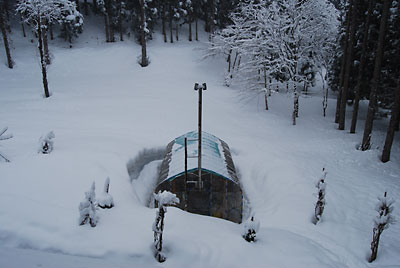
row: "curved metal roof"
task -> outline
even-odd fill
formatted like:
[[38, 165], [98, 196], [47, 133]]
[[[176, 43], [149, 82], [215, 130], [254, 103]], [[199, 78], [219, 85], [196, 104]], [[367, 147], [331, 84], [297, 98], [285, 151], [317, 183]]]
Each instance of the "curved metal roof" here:
[[[185, 172], [185, 146], [184, 142], [186, 136], [187, 139], [188, 162], [188, 172], [192, 172], [198, 169], [198, 161], [197, 157], [198, 151], [198, 131], [192, 131], [176, 138], [168, 144], [166, 155], [161, 166], [159, 182], [162, 182], [168, 180], [172, 180], [181, 175]], [[228, 145], [222, 140], [211, 134], [202, 131], [202, 170], [217, 174], [238, 184], [238, 180]]]

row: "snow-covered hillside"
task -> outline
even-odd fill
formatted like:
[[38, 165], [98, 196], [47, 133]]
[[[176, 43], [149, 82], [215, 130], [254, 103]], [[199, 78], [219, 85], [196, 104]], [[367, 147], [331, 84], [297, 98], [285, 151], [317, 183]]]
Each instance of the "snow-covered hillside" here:
[[[159, 36], [149, 43], [150, 66], [143, 68], [136, 63], [141, 48], [132, 40], [110, 44], [103, 42], [102, 26], [88, 25], [72, 49], [57, 41], [51, 42], [49, 47], [55, 59], [49, 68], [49, 89], [53, 96], [44, 100], [39, 64], [35, 44], [13, 32], [15, 69], [10, 70], [4, 65], [5, 55], [0, 55], [0, 128], [7, 126], [14, 137], [0, 143], [0, 151], [10, 158], [10, 163], [0, 162], [0, 268], [59, 267], [160, 267], [152, 255], [153, 225], [157, 210], [143, 206], [147, 181], [152, 181], [157, 164], [147, 165], [138, 180], [131, 184], [126, 164], [143, 149], [164, 146], [172, 139], [197, 128], [197, 93], [193, 90], [194, 82], [206, 82], [208, 88], [203, 95], [203, 129], [225, 140], [231, 147], [235, 164], [241, 175], [241, 182], [255, 214], [261, 224], [256, 243], [247, 243], [241, 236], [243, 226], [219, 219], [191, 214], [169, 207], [166, 217], [164, 238], [167, 260], [161, 267], [356, 267], [400, 267], [400, 224], [394, 224], [383, 232], [377, 259], [372, 265], [367, 262], [377, 199], [385, 192], [397, 201], [393, 215], [400, 221], [400, 139], [398, 133], [393, 146], [391, 161], [383, 165], [379, 159], [387, 123], [386, 118], [376, 122], [372, 150], [362, 152], [355, 149], [360, 141], [365, 117], [360, 122], [357, 135], [337, 130], [333, 120], [335, 100], [330, 98], [327, 118], [322, 117], [322, 108], [319, 88], [313, 89], [314, 95], [300, 97], [300, 116], [296, 126], [291, 126], [291, 94], [276, 93], [269, 99], [270, 111], [264, 111], [263, 97], [244, 98], [236, 87], [227, 88], [223, 84], [225, 63], [223, 58], [201, 61], [203, 48], [207, 47], [205, 35], [200, 42], [180, 41], [174, 44], [165, 44]], [[110, 190], [115, 202], [115, 208], [100, 211], [98, 227], [78, 226], [78, 206], [94, 180], [99, 194], [107, 177], [111, 179]], [[316, 198], [315, 185], [324, 166], [328, 170], [326, 196], [327, 203], [321, 222], [317, 225], [311, 224]], [[37, 153], [39, 136], [55, 131], [54, 151], [47, 155]], [[365, 114], [366, 104], [362, 103], [361, 114]]]

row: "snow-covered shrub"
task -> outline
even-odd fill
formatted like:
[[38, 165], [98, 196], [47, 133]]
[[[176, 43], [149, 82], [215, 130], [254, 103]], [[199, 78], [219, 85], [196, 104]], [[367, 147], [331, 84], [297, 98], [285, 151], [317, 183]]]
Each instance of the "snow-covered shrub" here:
[[314, 222], [316, 225], [320, 219], [321, 221], [321, 219], [325, 206], [326, 202], [325, 199], [326, 181], [325, 183], [327, 173], [325, 169], [326, 168], [323, 168], [321, 177], [318, 181], [316, 185], [317, 190], [318, 188], [318, 194], [317, 192], [318, 197], [317, 204], [316, 202], [315, 209], [315, 214]]
[[91, 189], [87, 192], [85, 192], [85, 200], [80, 203], [79, 208], [80, 215], [79, 222], [80, 225], [84, 225], [90, 223], [91, 227], [95, 227], [97, 225], [98, 219], [95, 203], [96, 200], [95, 195], [95, 182], [93, 182], [91, 186]]
[[369, 259], [369, 263], [375, 260], [377, 256], [378, 248], [379, 244], [380, 236], [384, 230], [388, 228], [390, 224], [394, 223], [394, 218], [392, 214], [394, 208], [393, 206], [394, 200], [387, 197], [387, 192], [385, 192], [383, 198], [378, 196], [378, 203], [376, 209], [379, 213], [374, 220], [373, 237], [371, 244], [371, 255]]
[[160, 192], [160, 190], [158, 194], [154, 194], [154, 198], [158, 203], [158, 210], [156, 213], [156, 218], [152, 228], [154, 233], [155, 258], [160, 262], [164, 262], [166, 259], [166, 257], [162, 251], [162, 238], [164, 226], [164, 220], [165, 214], [167, 210], [166, 206], [176, 204], [180, 202], [176, 195], [172, 193], [167, 191]]
[[260, 223], [257, 219], [256, 220], [253, 213], [251, 216], [244, 224], [243, 234], [242, 235], [245, 240], [249, 242], [255, 242], [256, 238], [256, 233], [257, 233], [259, 229]]
[[[4, 134], [8, 129], [8, 127], [3, 128], [0, 132], [0, 141], [3, 140], [11, 139], [14, 136], [11, 134]], [[9, 158], [8, 160], [0, 151], [0, 159], [2, 159], [7, 162], [10, 162]]]
[[39, 145], [38, 152], [40, 153], [47, 154], [51, 153], [54, 148], [54, 141], [55, 135], [53, 131], [51, 131], [45, 135], [41, 136], [39, 140]]
[[114, 203], [113, 198], [109, 193], [110, 178], [108, 176], [107, 178], [104, 185], [104, 191], [98, 196], [97, 201], [99, 207], [104, 209], [108, 208], [107, 209], [114, 207]]

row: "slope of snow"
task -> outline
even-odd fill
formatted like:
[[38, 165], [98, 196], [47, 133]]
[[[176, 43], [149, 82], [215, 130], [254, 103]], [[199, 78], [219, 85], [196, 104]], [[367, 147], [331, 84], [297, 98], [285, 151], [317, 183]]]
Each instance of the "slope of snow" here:
[[[291, 126], [292, 99], [289, 94], [274, 94], [269, 100], [270, 110], [264, 111], [263, 96], [243, 99], [238, 88], [223, 87], [224, 59], [200, 61], [205, 43], [183, 41], [165, 45], [159, 35], [149, 45], [150, 66], [142, 68], [136, 63], [141, 48], [131, 40], [110, 44], [104, 44], [101, 26], [87, 25], [84, 34], [71, 49], [57, 41], [49, 43], [54, 57], [49, 73], [50, 98], [44, 99], [36, 47], [15, 30], [12, 35], [16, 68], [10, 71], [4, 64], [0, 64], [0, 128], [7, 125], [14, 138], [0, 143], [0, 150], [11, 159], [11, 163], [0, 162], [0, 267], [160, 267], [151, 254], [153, 235], [151, 228], [156, 212], [145, 206], [150, 184], [154, 182], [155, 170], [159, 163], [153, 162], [146, 166], [138, 180], [131, 184], [125, 164], [144, 148], [164, 146], [172, 139], [197, 127], [197, 95], [193, 88], [194, 82], [207, 83], [208, 90], [203, 93], [203, 129], [221, 138], [229, 144], [236, 167], [240, 171], [242, 184], [254, 212], [261, 224], [256, 243], [249, 244], [241, 237], [243, 226], [219, 219], [191, 214], [169, 207], [166, 217], [164, 240], [167, 259], [163, 267], [350, 267], [398, 267], [400, 260], [400, 224], [394, 224], [383, 232], [376, 262], [371, 264], [367, 262], [377, 199], [386, 191], [390, 197], [400, 201], [400, 147], [398, 133], [394, 143], [391, 161], [385, 164], [378, 161], [385, 135], [386, 118], [376, 122], [372, 150], [363, 152], [354, 149], [361, 140], [363, 121], [359, 122], [357, 135], [337, 130], [333, 120], [335, 100], [329, 99], [328, 116], [323, 118], [319, 89], [314, 89], [317, 96], [300, 98], [300, 115], [297, 126]], [[98, 227], [78, 226], [78, 205], [94, 180], [99, 189], [108, 175], [111, 179], [110, 193], [114, 197], [115, 207], [109, 210], [100, 210]], [[324, 166], [328, 170], [326, 197], [327, 203], [321, 222], [316, 226], [311, 223], [316, 197], [315, 184]], [[39, 136], [53, 130], [55, 135], [53, 152], [49, 155], [37, 154]], [[400, 220], [400, 210], [395, 202], [394, 216]], [[366, 103], [361, 103], [361, 116], [365, 115]], [[1, 63], [6, 60], [1, 53]]]

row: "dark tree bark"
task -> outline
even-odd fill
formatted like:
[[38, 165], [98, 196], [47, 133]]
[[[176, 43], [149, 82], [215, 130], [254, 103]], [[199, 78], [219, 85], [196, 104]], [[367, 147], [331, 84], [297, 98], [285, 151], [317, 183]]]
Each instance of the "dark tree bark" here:
[[212, 41], [212, 37], [214, 33], [214, 22], [215, 18], [214, 13], [215, 8], [214, 7], [214, 0], [209, 0], [210, 13], [209, 15], [210, 21], [209, 25], [210, 31], [209, 40]]
[[164, 42], [166, 43], [168, 42], [167, 38], [166, 27], [166, 15], [165, 8], [166, 10], [165, 3], [163, 3], [162, 6], [161, 16], [162, 22], [162, 33], [164, 38]]
[[104, 14], [105, 30], [106, 38], [106, 42], [110, 42], [109, 27], [109, 25], [108, 14], [106, 14], [108, 13]]
[[145, 18], [145, 11], [144, 0], [140, 0], [141, 10], [141, 46], [142, 50], [141, 61], [140, 65], [143, 67], [149, 66], [148, 65], [147, 53], [146, 48], [145, 23], [146, 23]]
[[26, 33], [23, 20], [21, 16], [20, 18], [22, 31], [23, 33], [23, 37], [26, 37]]
[[400, 105], [400, 80], [396, 89], [395, 100], [392, 109], [390, 122], [388, 127], [384, 147], [382, 154], [381, 161], [385, 163], [386, 162], [390, 161], [390, 157], [391, 149], [395, 133], [396, 122], [397, 123], [399, 119]]
[[397, 118], [397, 122], [395, 122], [395, 131], [399, 131], [400, 127], [400, 109], [399, 109]]
[[88, 4], [87, 0], [84, 0], [84, 11], [86, 16], [88, 16], [89, 15], [89, 11]]
[[189, 39], [187, 40], [192, 41], [192, 14], [189, 14], [188, 18], [189, 30]]
[[383, 58], [384, 42], [389, 14], [389, 10], [392, 2], [392, 0], [384, 0], [384, 2], [380, 24], [378, 42], [378, 46], [376, 51], [375, 62], [373, 77], [371, 83], [371, 89], [368, 109], [367, 118], [365, 124], [364, 132], [363, 137], [361, 148], [364, 151], [370, 149], [370, 142], [373, 125], [374, 115], [376, 111], [377, 107], [377, 91], [379, 79], [381, 71], [381, 67]]
[[80, 11], [79, 0], [75, 0], [76, 7], [77, 11]]
[[199, 40], [198, 37], [198, 19], [196, 15], [195, 20], [195, 40], [198, 41]]
[[42, 24], [39, 17], [37, 30], [38, 38], [38, 42], [39, 42], [38, 46], [40, 57], [41, 66], [42, 70], [42, 77], [45, 95], [46, 98], [50, 97], [48, 86], [46, 64], [44, 54], [43, 42], [42, 37]]
[[357, 82], [355, 89], [355, 96], [353, 108], [352, 120], [351, 124], [350, 133], [355, 133], [357, 123], [359, 106], [360, 96], [360, 89], [362, 82], [363, 77], [363, 73], [365, 66], [367, 57], [366, 56], [368, 44], [369, 37], [370, 19], [372, 14], [374, 1], [373, 0], [369, 0], [369, 3], [368, 12], [364, 27], [362, 48], [360, 62], [360, 66], [359, 66]]
[[341, 103], [342, 92], [344, 77], [345, 70], [346, 56], [350, 31], [350, 17], [351, 9], [350, 11], [351, 5], [346, 15], [347, 22], [346, 23], [346, 31], [344, 43], [342, 59], [341, 60], [341, 64], [339, 78], [339, 87], [337, 99], [335, 117], [335, 123], [339, 123], [339, 118]]
[[112, 8], [111, 4], [111, 0], [107, 0], [109, 1], [105, 1], [106, 5], [106, 10], [108, 18], [109, 36], [109, 42], [115, 42], [114, 30], [112, 18], [113, 18]]
[[179, 41], [179, 21], [177, 20], [175, 24], [176, 26], [176, 30], [175, 28], [176, 32], [176, 41]]
[[347, 96], [349, 87], [350, 73], [351, 69], [353, 65], [353, 57], [354, 43], [356, 28], [356, 18], [357, 14], [356, 9], [354, 4], [354, 0], [350, 0], [350, 17], [351, 21], [350, 24], [350, 28], [349, 39], [345, 59], [346, 57], [343, 85], [341, 94], [341, 98], [339, 114], [339, 130], [345, 130], [345, 120], [347, 101]]
[[11, 70], [13, 67], [13, 62], [11, 56], [8, 40], [7, 33], [3, 16], [3, 10], [1, 6], [0, 7], [0, 26], [3, 38], [3, 41], [6, 53], [8, 66]]
[[173, 40], [173, 25], [172, 27], [173, 23], [172, 25], [173, 18], [171, 4], [169, 7], [169, 20], [170, 36], [170, 41], [171, 43], [175, 42]]
[[54, 40], [53, 25], [51, 24], [49, 25], [50, 35], [50, 39], [53, 40]]
[[42, 36], [44, 51], [44, 56], [46, 64], [47, 65], [51, 64], [50, 53], [49, 55], [48, 41], [47, 30], [47, 26], [45, 26], [42, 30], [43, 38]]

